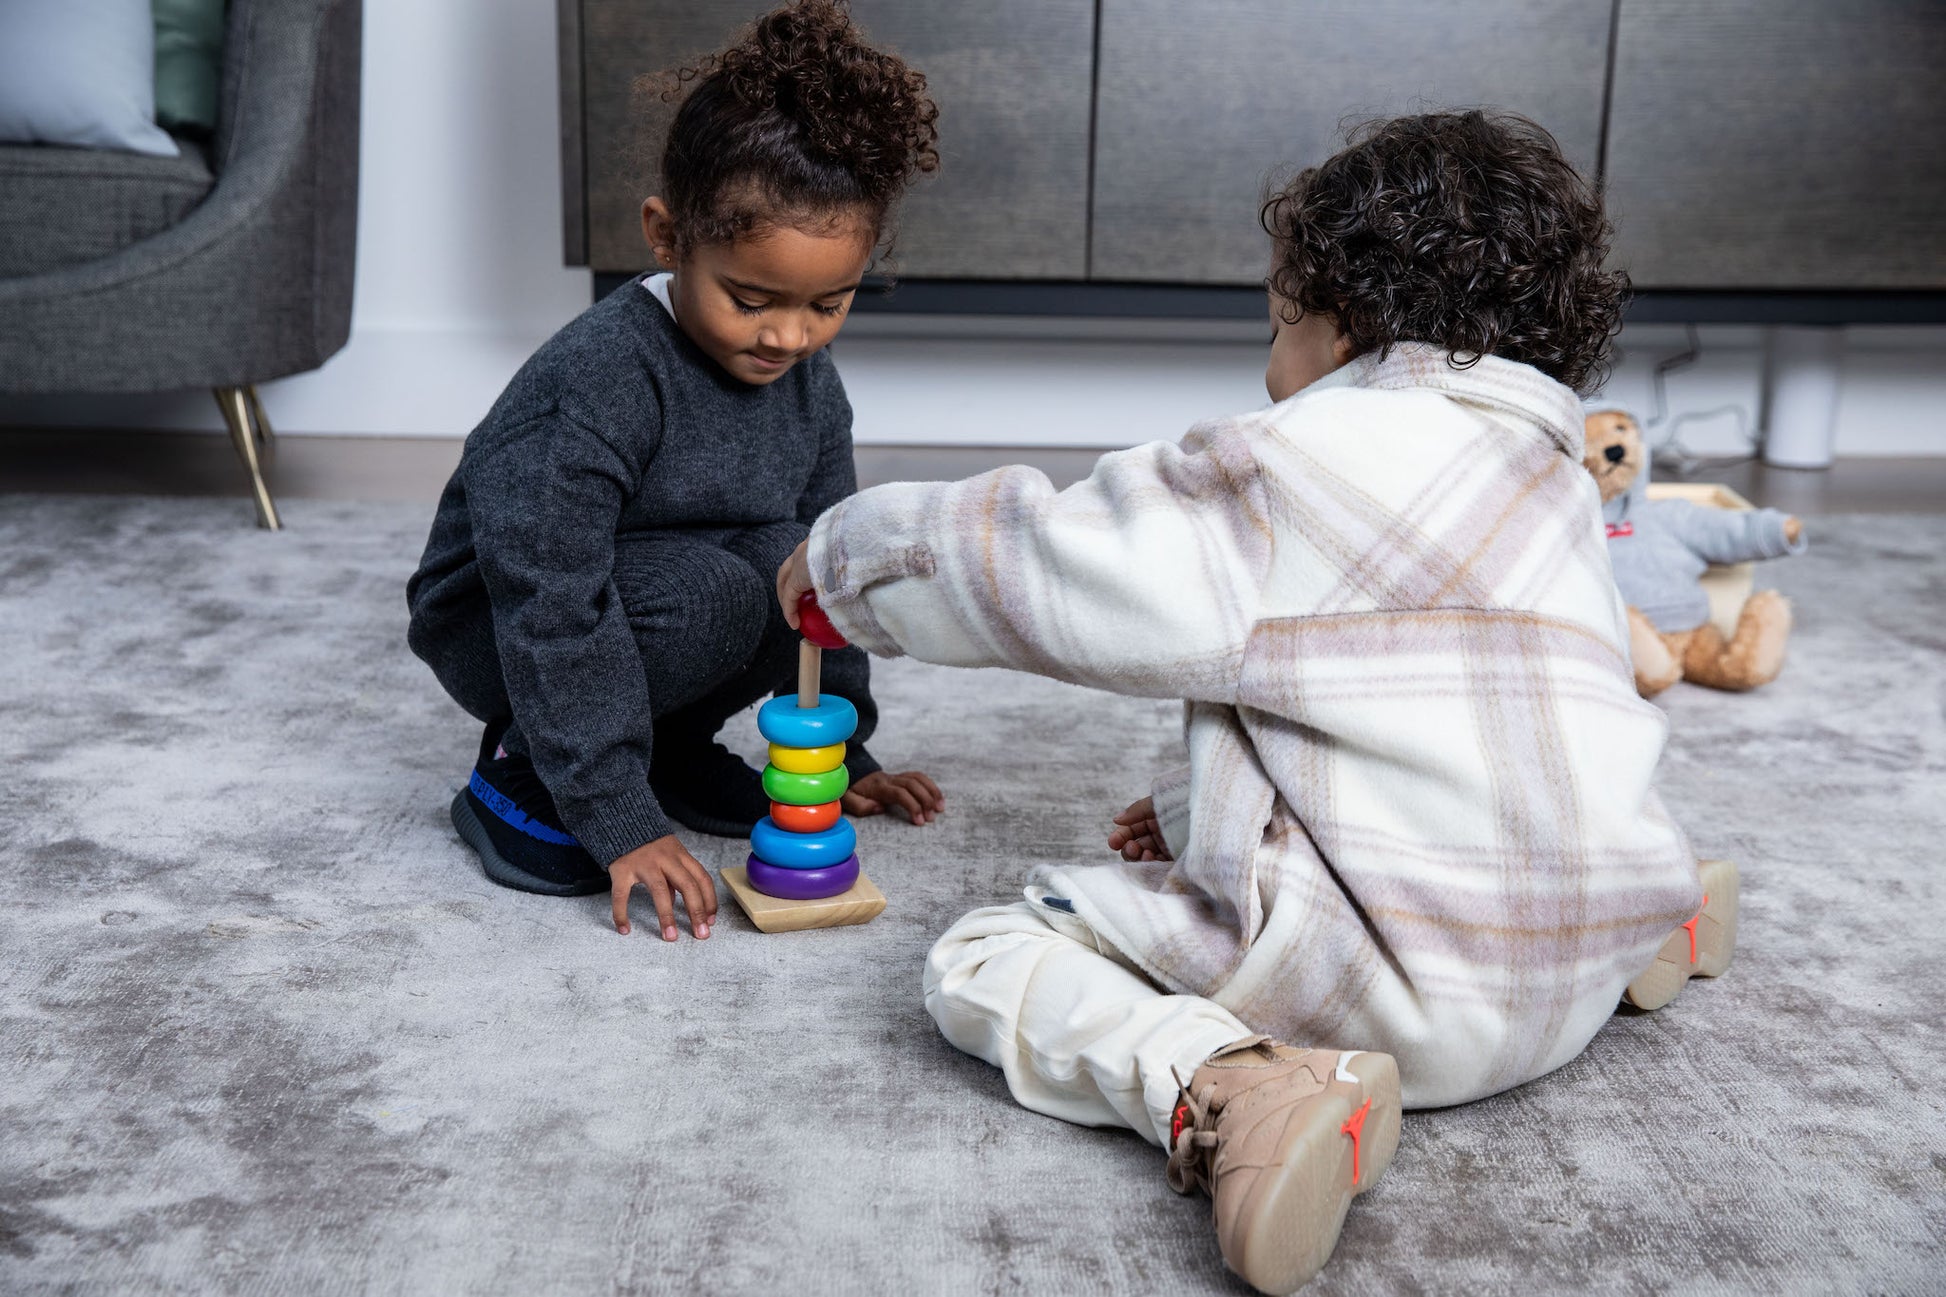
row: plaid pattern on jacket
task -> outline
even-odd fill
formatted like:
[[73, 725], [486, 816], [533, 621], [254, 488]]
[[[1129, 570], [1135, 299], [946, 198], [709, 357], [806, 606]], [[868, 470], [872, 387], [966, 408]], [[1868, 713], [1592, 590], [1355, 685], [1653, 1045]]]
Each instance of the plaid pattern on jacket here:
[[1667, 722], [1635, 693], [1595, 486], [1580, 465], [1583, 413], [1572, 393], [1530, 367], [1490, 356], [1457, 370], [1442, 351], [1411, 343], [1352, 363], [1269, 410], [1201, 424], [1184, 439], [1106, 455], [1088, 480], [1057, 494], [1041, 473], [1015, 466], [957, 483], [893, 484], [859, 493], [826, 513], [811, 533], [810, 562], [824, 607], [843, 634], [869, 651], [955, 665], [1012, 667], [1123, 693], [1185, 698], [1188, 767], [1159, 777], [1153, 791], [1173, 862], [1045, 866], [1036, 877], [1166, 989], [1213, 998], [1254, 1028], [1300, 1045], [1383, 1050], [1397, 1056], [1409, 1105], [1439, 1105], [1480, 1097], [1553, 1070], [1580, 1052], [1663, 941], [1701, 902], [1694, 856], [1651, 786]]

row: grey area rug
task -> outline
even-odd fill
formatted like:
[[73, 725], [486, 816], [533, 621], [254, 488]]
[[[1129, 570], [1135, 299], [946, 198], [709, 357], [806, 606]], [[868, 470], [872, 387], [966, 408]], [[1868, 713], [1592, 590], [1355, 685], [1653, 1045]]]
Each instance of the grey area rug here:
[[[708, 943], [615, 935], [602, 897], [564, 901], [517, 895], [487, 883], [445, 819], [478, 734], [405, 650], [402, 585], [424, 537], [424, 508], [290, 502], [288, 533], [259, 534], [235, 502], [0, 497], [0, 1292], [623, 1293], [1237, 1293], [1217, 1256], [1204, 1202], [1167, 1191], [1161, 1154], [1129, 1134], [1072, 1127], [1016, 1108], [997, 1073], [943, 1043], [919, 1001], [920, 962], [932, 938], [966, 908], [1012, 898], [1030, 864], [1094, 856], [1107, 821], [1176, 747], [1174, 710], [1011, 675], [882, 663], [883, 759], [936, 774], [951, 806], [934, 826], [863, 822], [861, 855], [891, 908], [869, 927], [765, 937], [732, 910]], [[1662, 785], [1700, 850], [1743, 862], [1742, 944], [1732, 971], [1653, 1015], [1620, 1015], [1570, 1067], [1502, 1098], [1409, 1118], [1394, 1169], [1355, 1209], [1318, 1292], [1937, 1292], [1946, 1286], [1946, 1137], [1942, 997], [1946, 997], [1946, 518], [1816, 519], [1810, 555], [1765, 569], [1797, 601], [1799, 624], [1787, 674], [1767, 691], [1735, 698], [1680, 686], [1664, 698], [1674, 729]], [[741, 861], [738, 842], [692, 835], [689, 845], [712, 867]]]

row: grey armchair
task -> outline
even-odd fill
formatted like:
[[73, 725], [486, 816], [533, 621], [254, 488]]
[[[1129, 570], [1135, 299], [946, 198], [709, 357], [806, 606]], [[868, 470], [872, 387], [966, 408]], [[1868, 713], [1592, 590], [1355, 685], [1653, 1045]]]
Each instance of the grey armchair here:
[[0, 146], [0, 391], [21, 393], [161, 391], [195, 387], [212, 388], [246, 470], [262, 527], [281, 525], [262, 470], [273, 439], [254, 384], [317, 367], [344, 345], [349, 333], [357, 200], [361, 0], [230, 0], [218, 125], [207, 146], [179, 138], [180, 158], [37, 146]]

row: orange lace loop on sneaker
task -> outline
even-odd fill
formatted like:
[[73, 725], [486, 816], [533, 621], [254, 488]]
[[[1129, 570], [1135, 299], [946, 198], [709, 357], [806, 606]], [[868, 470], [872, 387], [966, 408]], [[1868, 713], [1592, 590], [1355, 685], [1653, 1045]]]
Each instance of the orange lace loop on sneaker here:
[[1352, 1184], [1356, 1186], [1359, 1180], [1360, 1152], [1360, 1140], [1363, 1126], [1371, 1108], [1372, 1100], [1368, 1096], [1363, 1105], [1342, 1124], [1340, 1132], [1349, 1135], [1353, 1143]]
[[[1688, 935], [1689, 953], [1689, 962], [1692, 966], [1698, 962], [1697, 941], [1696, 929], [1703, 914], [1703, 909], [1699, 909], [1696, 915], [1682, 926]], [[1702, 904], [1705, 909], [1710, 901], [1707, 893], [1702, 897]]]
[[1171, 1139], [1167, 1168], [1167, 1182], [1176, 1193], [1187, 1195], [1200, 1188], [1207, 1192], [1211, 1190], [1211, 1165], [1218, 1138], [1214, 1130], [1214, 1119], [1209, 1110], [1209, 1099], [1215, 1088], [1207, 1085], [1200, 1097], [1191, 1093], [1188, 1083], [1176, 1072], [1180, 1093], [1171, 1124]]

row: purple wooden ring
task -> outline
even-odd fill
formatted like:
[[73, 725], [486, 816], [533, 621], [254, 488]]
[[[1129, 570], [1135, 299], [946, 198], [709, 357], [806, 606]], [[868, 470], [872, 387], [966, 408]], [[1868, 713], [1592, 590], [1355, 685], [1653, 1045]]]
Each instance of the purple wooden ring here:
[[757, 892], [780, 899], [799, 900], [819, 899], [837, 895], [849, 890], [858, 878], [860, 865], [854, 853], [838, 864], [816, 869], [778, 868], [751, 854], [746, 863], [747, 877]]

